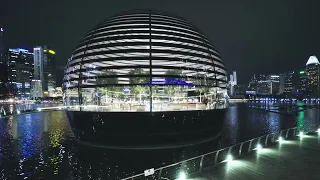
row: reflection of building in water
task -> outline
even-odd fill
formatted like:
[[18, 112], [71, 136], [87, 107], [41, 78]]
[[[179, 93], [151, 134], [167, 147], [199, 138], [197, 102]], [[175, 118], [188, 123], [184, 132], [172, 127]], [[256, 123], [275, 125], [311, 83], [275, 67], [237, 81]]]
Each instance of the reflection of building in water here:
[[232, 106], [234, 107], [229, 107], [228, 111], [229, 111], [228, 115], [230, 116], [225, 119], [227, 119], [230, 121], [227, 121], [227, 125], [229, 132], [230, 140], [232, 141], [229, 143], [235, 144], [237, 141], [237, 134], [239, 126], [238, 115], [238, 107]]
[[267, 126], [268, 133], [279, 132], [280, 130], [280, 123], [279, 125], [280, 119], [280, 114], [278, 113], [268, 113], [268, 120], [265, 122], [269, 124]]
[[298, 108], [299, 111], [297, 121], [298, 121], [297, 125], [298, 123], [298, 132], [304, 131], [304, 123], [305, 125], [304, 121], [305, 122], [304, 120], [305, 116], [305, 112], [303, 110], [303, 103], [301, 102], [297, 102]]

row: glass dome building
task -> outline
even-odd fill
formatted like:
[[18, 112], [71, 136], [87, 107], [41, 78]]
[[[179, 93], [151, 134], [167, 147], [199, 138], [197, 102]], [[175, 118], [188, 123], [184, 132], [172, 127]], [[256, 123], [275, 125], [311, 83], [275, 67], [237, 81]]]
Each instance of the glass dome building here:
[[[170, 143], [179, 144], [184, 141], [182, 136], [194, 134], [191, 139], [196, 140], [214, 136], [212, 128], [219, 129], [227, 106], [226, 99], [227, 76], [225, 66], [218, 52], [206, 36], [198, 30], [196, 26], [185, 20], [159, 11], [147, 10], [143, 11], [123, 13], [106, 19], [100, 23], [86, 34], [75, 49], [65, 68], [63, 85], [64, 91], [64, 102], [67, 107], [67, 114], [78, 140], [83, 143], [108, 147], [127, 146], [132, 146], [136, 147], [162, 144], [166, 138], [171, 137]], [[152, 142], [140, 137], [152, 137]], [[195, 136], [195, 132], [203, 132]], [[135, 138], [129, 141], [127, 137]]]

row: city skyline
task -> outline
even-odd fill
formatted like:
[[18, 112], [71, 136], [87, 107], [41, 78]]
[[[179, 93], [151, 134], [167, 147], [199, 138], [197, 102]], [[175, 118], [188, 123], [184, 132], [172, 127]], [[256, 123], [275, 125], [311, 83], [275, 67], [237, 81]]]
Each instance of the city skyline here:
[[[63, 69], [80, 37], [98, 22], [117, 13], [134, 9], [156, 9], [171, 12], [191, 21], [204, 32], [220, 51], [229, 73], [235, 70], [238, 72], [240, 84], [248, 81], [253, 73], [280, 73], [285, 69], [289, 71], [297, 69], [303, 65], [308, 57], [312, 55], [319, 56], [319, 46], [315, 40], [319, 38], [319, 25], [316, 21], [316, 9], [318, 2], [314, 1], [303, 2], [293, 1], [289, 3], [255, 2], [237, 2], [231, 6], [226, 2], [208, 2], [204, 3], [175, 1], [137, 1], [133, 2], [125, 1], [118, 1], [112, 4], [104, 2], [89, 4], [82, 2], [77, 3], [65, 2], [57, 10], [56, 1], [49, 4], [34, 2], [23, 3], [25, 8], [18, 8], [16, 2], [6, 2], [4, 6], [3, 17], [0, 21], [0, 25], [5, 31], [6, 48], [20, 47], [30, 49], [39, 44], [47, 44], [56, 49], [57, 55], [57, 80], [60, 85], [62, 81]], [[24, 18], [30, 19], [37, 18], [39, 26], [28, 26], [32, 21], [22, 21], [18, 23], [10, 23]], [[75, 12], [80, 12], [85, 8], [87, 12], [84, 17]], [[38, 11], [31, 11], [36, 8], [41, 12], [41, 16], [37, 16]], [[229, 11], [222, 11], [223, 7], [228, 7]], [[194, 11], [198, 13], [188, 13]], [[97, 10], [104, 9], [104, 11]]]

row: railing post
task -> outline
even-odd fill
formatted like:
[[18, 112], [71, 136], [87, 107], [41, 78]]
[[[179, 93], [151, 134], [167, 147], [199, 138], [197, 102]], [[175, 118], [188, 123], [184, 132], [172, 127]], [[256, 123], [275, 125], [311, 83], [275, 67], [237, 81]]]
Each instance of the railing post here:
[[220, 150], [218, 151], [217, 152], [215, 156], [215, 161], [214, 165], [218, 164], [217, 163], [218, 153], [219, 155]]
[[272, 143], [276, 142], [275, 141], [275, 133], [272, 133]]
[[185, 167], [186, 161], [183, 161], [181, 164], [180, 169], [183, 169], [184, 165]]
[[244, 143], [241, 143], [239, 150], [239, 157], [241, 155], [242, 151], [242, 147]]
[[289, 128], [286, 133], [286, 140], [288, 138], [288, 134], [290, 130]]
[[230, 147], [228, 151], [228, 154], [230, 154], [234, 145]]
[[295, 127], [293, 135], [294, 137], [296, 134], [297, 127], [296, 129]]
[[260, 144], [260, 139], [261, 141], [262, 136], [258, 138], [258, 144]]
[[265, 146], [267, 146], [268, 139], [270, 134], [268, 134], [265, 140]]
[[161, 168], [158, 176], [158, 180], [161, 180], [162, 170], [162, 168]]
[[202, 173], [203, 164], [204, 154], [201, 158], [199, 170], [200, 173]]
[[249, 149], [248, 147], [248, 152], [251, 152], [252, 141], [254, 140], [250, 140]]

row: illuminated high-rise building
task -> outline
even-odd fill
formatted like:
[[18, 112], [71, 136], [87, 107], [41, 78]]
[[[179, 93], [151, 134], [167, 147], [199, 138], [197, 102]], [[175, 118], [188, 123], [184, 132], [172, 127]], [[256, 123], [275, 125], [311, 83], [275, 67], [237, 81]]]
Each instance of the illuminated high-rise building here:
[[298, 87], [296, 91], [301, 94], [301, 93], [305, 93], [306, 92], [307, 80], [305, 70], [301, 70], [303, 71], [299, 71], [298, 86]]
[[50, 49], [46, 46], [39, 46], [34, 48], [34, 71], [33, 92], [33, 98], [37, 98], [41, 97], [48, 96], [49, 92], [49, 91], [53, 91], [56, 87], [56, 83], [55, 68], [55, 51], [54, 51]]
[[284, 92], [287, 93], [293, 93], [295, 90], [296, 89], [295, 84], [295, 72], [293, 71], [291, 71], [283, 74], [284, 82]]
[[4, 30], [1, 26], [0, 28], [0, 99], [4, 99], [8, 97], [9, 96], [7, 80], [8, 80], [8, 76], [7, 71], [8, 73], [7, 66], [7, 52], [5, 47], [4, 38]]
[[4, 43], [4, 39], [3, 35], [4, 31], [3, 28], [0, 27], [0, 64], [5, 64], [6, 62], [6, 52]]
[[237, 80], [236, 71], [233, 71], [232, 75], [231, 73], [230, 75], [230, 79], [229, 83], [230, 89], [230, 95], [233, 96], [234, 94], [234, 88], [237, 84]]
[[237, 76], [236, 71], [233, 71], [233, 79], [234, 85], [237, 85]]
[[30, 97], [31, 81], [33, 77], [33, 53], [32, 53], [25, 49], [17, 48], [15, 49], [9, 49], [8, 54], [8, 60], [7, 64], [8, 70], [8, 75], [9, 91], [15, 98], [20, 99], [29, 99]]
[[316, 92], [318, 92], [320, 89], [320, 76], [319, 78], [320, 72], [320, 64], [316, 56], [310, 56], [306, 64], [306, 69], [307, 87], [307, 92], [311, 93]]

